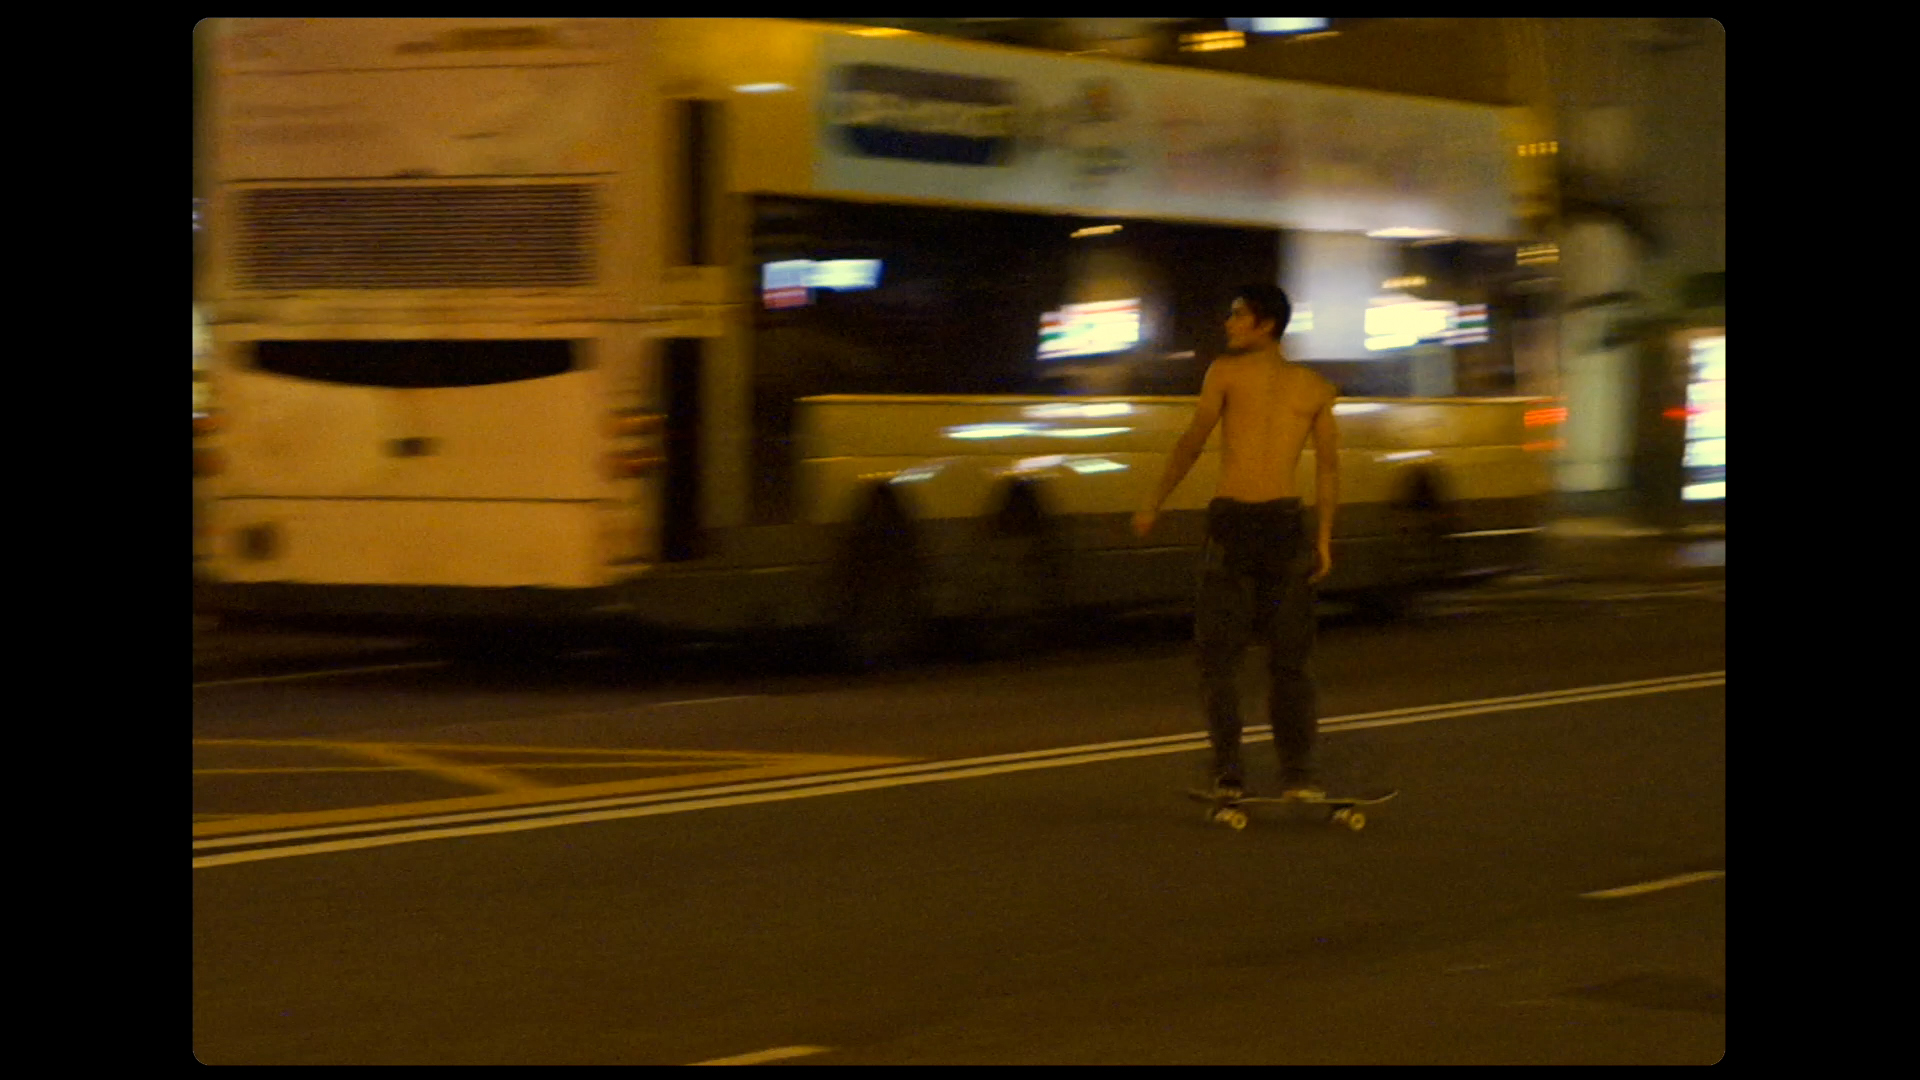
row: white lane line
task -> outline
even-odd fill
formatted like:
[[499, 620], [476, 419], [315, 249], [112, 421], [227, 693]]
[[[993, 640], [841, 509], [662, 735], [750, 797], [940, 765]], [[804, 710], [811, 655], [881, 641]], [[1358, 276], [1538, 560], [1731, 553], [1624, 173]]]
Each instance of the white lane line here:
[[422, 661], [409, 663], [341, 669], [331, 669], [283, 675], [253, 677], [197, 682], [191, 685], [196, 689], [203, 688], [291, 681], [354, 674], [361, 674], [441, 667], [446, 666], [446, 661]]
[[[1349, 730], [1372, 728], [1458, 717], [1611, 699], [1724, 685], [1727, 673], [1721, 671], [1659, 679], [1601, 685], [1571, 690], [1518, 695], [1445, 705], [1390, 710], [1322, 720], [1321, 726]], [[1247, 733], [1271, 731], [1269, 725], [1257, 729], [1249, 728]]]
[[[1205, 734], [1194, 733], [942, 762], [930, 762], [698, 789], [529, 808], [194, 840], [194, 850], [268, 843], [386, 829], [418, 830], [195, 857], [193, 865], [198, 868], [450, 838], [485, 835], [811, 797], [1191, 751], [1208, 746]], [[1701, 689], [1725, 684], [1724, 671], [1508, 698], [1486, 699], [1484, 713], [1546, 707], [1614, 697]], [[1329, 733], [1475, 715], [1466, 702], [1415, 710], [1393, 710], [1325, 720]], [[449, 828], [423, 828], [430, 825], [454, 825]]]
[[1580, 897], [1590, 899], [1612, 899], [1630, 897], [1661, 890], [1724, 878], [1725, 871], [1705, 871], [1679, 875], [1654, 881], [1612, 889], [1583, 893]]
[[774, 1048], [747, 1054], [692, 1063], [696, 1066], [717, 1066], [750, 1065], [811, 1055], [826, 1052], [830, 1048], [809, 1046], [793, 1046]]

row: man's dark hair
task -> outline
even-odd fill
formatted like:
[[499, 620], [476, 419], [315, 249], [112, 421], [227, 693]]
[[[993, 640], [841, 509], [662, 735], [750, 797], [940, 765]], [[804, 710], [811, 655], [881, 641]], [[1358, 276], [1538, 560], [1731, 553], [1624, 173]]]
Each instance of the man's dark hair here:
[[1277, 341], [1284, 333], [1291, 320], [1291, 302], [1285, 292], [1275, 285], [1255, 283], [1243, 286], [1236, 291], [1235, 297], [1243, 302], [1258, 323], [1270, 320], [1274, 323], [1273, 336]]

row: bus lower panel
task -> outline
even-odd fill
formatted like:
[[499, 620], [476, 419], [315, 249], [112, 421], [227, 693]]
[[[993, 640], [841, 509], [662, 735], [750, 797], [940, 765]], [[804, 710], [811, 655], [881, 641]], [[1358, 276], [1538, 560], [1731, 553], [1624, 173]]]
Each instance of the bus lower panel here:
[[498, 588], [325, 585], [289, 583], [241, 583], [197, 582], [194, 589], [195, 612], [219, 615], [258, 625], [336, 630], [448, 631], [479, 628], [494, 624], [582, 623], [606, 619], [600, 610], [613, 599], [607, 589]]

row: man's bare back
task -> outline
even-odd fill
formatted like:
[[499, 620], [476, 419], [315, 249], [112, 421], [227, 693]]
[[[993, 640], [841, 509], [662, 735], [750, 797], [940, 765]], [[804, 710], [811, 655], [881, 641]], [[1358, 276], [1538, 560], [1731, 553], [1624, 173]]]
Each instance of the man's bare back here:
[[1236, 298], [1226, 323], [1229, 351], [1208, 368], [1192, 422], [1168, 456], [1164, 472], [1133, 521], [1135, 535], [1145, 538], [1152, 530], [1162, 504], [1192, 467], [1216, 424], [1224, 422], [1221, 470], [1216, 497], [1249, 504], [1302, 496], [1296, 478], [1300, 455], [1310, 434], [1316, 452], [1315, 515], [1316, 583], [1331, 573], [1333, 524], [1338, 505], [1338, 436], [1333, 410], [1337, 389], [1314, 372], [1287, 361], [1277, 345], [1286, 320], [1271, 313], [1257, 316], [1243, 298]]
[[1336, 389], [1317, 373], [1288, 361], [1275, 350], [1220, 358], [1214, 364], [1208, 378], [1219, 380], [1224, 400], [1221, 463], [1217, 496], [1244, 502], [1260, 502], [1301, 496], [1297, 477], [1300, 455], [1317, 419], [1336, 397]]

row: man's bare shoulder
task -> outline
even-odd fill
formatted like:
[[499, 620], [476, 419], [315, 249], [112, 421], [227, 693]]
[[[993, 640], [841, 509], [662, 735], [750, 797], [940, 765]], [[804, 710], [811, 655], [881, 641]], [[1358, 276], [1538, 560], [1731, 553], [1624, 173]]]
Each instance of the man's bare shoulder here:
[[1338, 396], [1338, 387], [1316, 371], [1297, 362], [1290, 361], [1288, 366], [1295, 375], [1295, 384], [1302, 396], [1311, 399], [1316, 408], [1329, 403]]

